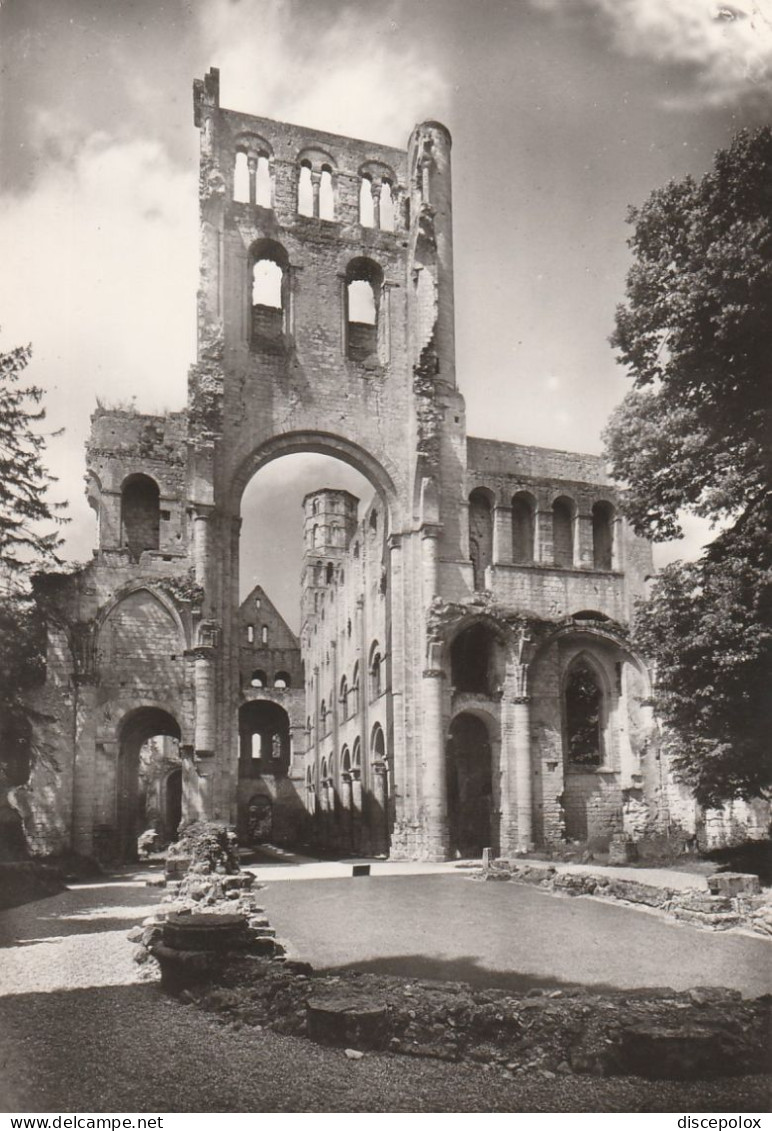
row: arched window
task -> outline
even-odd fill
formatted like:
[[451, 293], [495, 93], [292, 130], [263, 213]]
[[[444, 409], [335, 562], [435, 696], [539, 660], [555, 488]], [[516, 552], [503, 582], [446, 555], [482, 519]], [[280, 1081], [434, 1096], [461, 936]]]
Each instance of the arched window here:
[[379, 199], [379, 206], [380, 226], [382, 230], [392, 231], [394, 228], [394, 204], [391, 184], [385, 179], [381, 185]]
[[339, 698], [341, 706], [341, 714], [344, 719], [348, 717], [348, 685], [346, 676], [344, 675], [341, 680], [340, 685], [340, 691]]
[[265, 624], [263, 624], [261, 630], [261, 643], [265, 646], [268, 642], [268, 626]]
[[266, 773], [271, 775], [286, 774], [289, 770], [291, 753], [290, 722], [286, 711], [278, 704], [262, 700], [253, 700], [242, 705], [239, 710], [239, 724], [241, 755], [239, 773], [241, 777], [256, 777]]
[[381, 762], [385, 761], [386, 752], [385, 749], [385, 740], [383, 731], [380, 724], [376, 723], [372, 730], [370, 751], [371, 755], [371, 763]]
[[374, 214], [374, 204], [372, 186], [372, 181], [369, 176], [364, 175], [361, 180], [360, 184], [359, 205], [359, 219], [361, 226], [373, 228], [375, 221]]
[[357, 771], [361, 768], [361, 743], [359, 738], [357, 737], [354, 742], [352, 758], [352, 770]]
[[360, 707], [360, 667], [358, 661], [354, 667], [352, 677], [352, 682], [350, 690], [350, 706], [352, 715], [358, 714]]
[[234, 182], [233, 197], [234, 201], [242, 203], [249, 203], [250, 197], [250, 178], [247, 153], [243, 150], [239, 150], [236, 154], [234, 172]]
[[148, 476], [136, 473], [125, 480], [121, 494], [121, 511], [122, 545], [129, 550], [130, 558], [134, 561], [138, 561], [142, 552], [146, 550], [157, 550], [159, 546], [160, 524], [160, 494], [158, 484]]
[[328, 731], [328, 714], [326, 702], [323, 698], [320, 707], [320, 732], [322, 736], [326, 735]]
[[592, 510], [593, 558], [594, 568], [602, 570], [611, 570], [613, 566], [614, 541], [613, 536], [614, 509], [612, 505], [604, 500], [594, 504]]
[[351, 756], [348, 747], [344, 745], [341, 752], [341, 769], [343, 773], [350, 773], [351, 769]]
[[553, 558], [556, 565], [567, 567], [573, 566], [574, 560], [574, 518], [575, 508], [572, 500], [566, 497], [560, 497], [554, 501], [552, 509], [553, 513]]
[[249, 623], [246, 627], [246, 633], [247, 643], [251, 644], [254, 643], [254, 625]]
[[473, 566], [474, 586], [475, 592], [485, 589], [485, 571], [492, 561], [492, 510], [490, 497], [484, 489], [474, 489], [469, 496], [469, 534], [470, 556]]
[[258, 669], [253, 672], [250, 681], [250, 685], [255, 688], [266, 688], [268, 681], [267, 675], [264, 670]]
[[319, 190], [319, 218], [323, 220], [330, 221], [334, 221], [334, 193], [332, 175], [332, 170], [328, 165], [322, 165], [321, 176]]
[[254, 346], [282, 343], [284, 334], [288, 332], [287, 316], [288, 300], [288, 261], [286, 253], [280, 245], [270, 240], [260, 240], [251, 250], [250, 265], [251, 339]]
[[535, 543], [535, 502], [532, 496], [526, 492], [519, 492], [512, 498], [512, 559], [515, 564], [532, 564], [535, 557], [534, 547]]
[[280, 671], [275, 674], [273, 687], [277, 689], [288, 689], [291, 685], [290, 675], [285, 671]]
[[297, 205], [299, 214], [310, 217], [314, 215], [313, 208], [313, 191], [311, 169], [310, 161], [303, 161], [300, 166], [298, 184], [298, 198]]
[[373, 700], [377, 698], [382, 694], [383, 688], [383, 662], [378, 643], [374, 642], [371, 648], [370, 655], [369, 671], [370, 681], [370, 699]]
[[328, 562], [326, 566], [326, 571], [325, 575], [326, 583], [329, 584], [333, 581], [334, 577], [334, 567], [332, 562]]
[[591, 767], [600, 765], [603, 760], [602, 735], [604, 706], [602, 689], [595, 671], [586, 659], [579, 657], [572, 665], [566, 679], [564, 697], [565, 701], [566, 753], [568, 762], [575, 765]]
[[361, 257], [351, 261], [347, 267], [345, 279], [346, 331], [346, 355], [352, 360], [363, 361], [376, 355], [378, 350], [378, 329], [380, 298], [384, 275], [378, 264], [371, 260]]

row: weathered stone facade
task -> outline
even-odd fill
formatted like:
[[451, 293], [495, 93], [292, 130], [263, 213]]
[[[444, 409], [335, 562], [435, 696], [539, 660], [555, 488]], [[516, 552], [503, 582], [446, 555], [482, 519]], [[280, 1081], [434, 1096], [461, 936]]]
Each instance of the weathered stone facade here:
[[[25, 796], [27, 830], [33, 845], [130, 855], [136, 828], [139, 751], [150, 737], [166, 735], [180, 746], [182, 816], [231, 820], [244, 834], [290, 841], [311, 836], [339, 849], [435, 860], [492, 845], [506, 855], [542, 843], [665, 830], [687, 802], [660, 761], [646, 669], [627, 644], [625, 626], [651, 566], [650, 548], [627, 528], [599, 458], [468, 437], [455, 373], [450, 137], [435, 121], [416, 126], [404, 151], [221, 109], [217, 70], [194, 86], [195, 121], [201, 136], [198, 358], [190, 371], [188, 410], [159, 417], [101, 409], [94, 415], [87, 453], [89, 498], [99, 517], [99, 545], [89, 566], [58, 582], [60, 614], [49, 624], [49, 677], [42, 698], [52, 716], [58, 771], [40, 767]], [[245, 485], [264, 464], [295, 451], [340, 457], [367, 477], [376, 495], [361, 516], [354, 496], [320, 486], [306, 500], [300, 643], [259, 588], [239, 604], [240, 505]]]

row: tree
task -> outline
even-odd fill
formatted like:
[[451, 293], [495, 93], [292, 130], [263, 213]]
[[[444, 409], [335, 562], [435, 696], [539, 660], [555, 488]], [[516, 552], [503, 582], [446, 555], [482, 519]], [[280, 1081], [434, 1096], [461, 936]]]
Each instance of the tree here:
[[43, 662], [40, 620], [31, 593], [31, 574], [42, 567], [62, 564], [58, 554], [62, 541], [57, 529], [45, 530], [40, 524], [60, 524], [65, 503], [49, 503], [46, 492], [55, 479], [44, 469], [43, 458], [47, 437], [38, 427], [46, 419], [42, 403], [43, 391], [37, 386], [18, 383], [32, 356], [30, 347], [21, 347], [0, 355], [0, 768], [9, 786], [17, 785], [26, 779], [34, 754], [42, 752], [34, 740], [34, 725], [42, 716], [29, 704], [29, 691], [43, 676]]
[[770, 786], [770, 736], [772, 732], [772, 539], [770, 535], [772, 455], [772, 129], [766, 127], [754, 133], [741, 132], [699, 183], [690, 177], [654, 192], [640, 209], [631, 209], [633, 264], [627, 279], [627, 302], [617, 310], [613, 343], [634, 384], [609, 421], [604, 437], [614, 476], [626, 484], [625, 509], [636, 532], [660, 542], [680, 535], [679, 512], [686, 509], [724, 527], [697, 562], [667, 566], [653, 586], [649, 600], [639, 604], [633, 632], [638, 645], [655, 663], [655, 699], [677, 772], [704, 805], [716, 805], [731, 798], [756, 796]]

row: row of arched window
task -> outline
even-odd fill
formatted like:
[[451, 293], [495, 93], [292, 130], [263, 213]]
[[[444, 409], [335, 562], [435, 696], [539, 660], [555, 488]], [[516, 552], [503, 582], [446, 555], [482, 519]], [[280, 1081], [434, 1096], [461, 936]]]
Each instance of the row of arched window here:
[[[345, 674], [341, 677], [338, 690], [337, 707], [334, 691], [330, 690], [329, 696], [321, 700], [319, 714], [320, 738], [330, 734], [334, 715], [337, 710], [342, 721], [357, 715], [361, 707], [360, 690], [360, 666], [358, 661], [354, 666], [350, 684]], [[384, 690], [384, 658], [379, 644], [376, 640], [371, 646], [368, 667], [368, 685], [369, 701], [374, 701], [382, 695]], [[309, 735], [309, 745], [311, 744], [312, 722], [310, 716], [307, 720], [307, 731]]]
[[266, 689], [270, 687], [279, 690], [285, 690], [291, 688], [291, 677], [289, 673], [285, 671], [277, 671], [274, 676], [273, 681], [270, 681], [267, 672], [262, 669], [257, 669], [252, 672], [250, 679], [250, 686], [257, 689]]
[[[511, 556], [507, 559], [499, 546], [500, 560], [525, 565], [540, 561], [562, 567], [571, 567], [584, 564], [578, 554], [577, 535], [578, 509], [574, 500], [568, 496], [560, 496], [553, 500], [550, 512], [537, 512], [536, 498], [527, 491], [519, 491], [511, 499]], [[469, 529], [470, 555], [473, 564], [476, 590], [484, 587], [484, 571], [493, 561], [493, 504], [488, 490], [477, 488], [469, 495]], [[594, 503], [591, 510], [592, 558], [586, 562], [599, 570], [613, 570], [615, 560], [614, 527], [616, 515], [613, 505], [604, 499]], [[537, 537], [539, 523], [551, 523], [551, 556], [545, 562], [540, 544], [550, 540]]]
[[[234, 165], [233, 198], [234, 202], [251, 204], [270, 209], [273, 205], [272, 171], [269, 153], [252, 150], [247, 145], [237, 148]], [[331, 164], [322, 163], [317, 170], [310, 159], [304, 158], [299, 162], [297, 180], [297, 210], [299, 215], [334, 222], [336, 215], [334, 172]], [[359, 223], [364, 227], [393, 231], [396, 225], [396, 208], [394, 176], [364, 172], [360, 176], [359, 203]]]
[[[250, 252], [251, 341], [253, 346], [277, 344], [293, 332], [289, 320], [291, 307], [290, 296], [290, 267], [286, 250], [274, 240], [262, 239], [255, 244]], [[384, 278], [381, 266], [367, 257], [356, 257], [348, 263], [343, 278], [343, 295], [345, 338], [345, 353], [351, 360], [364, 361], [379, 352], [379, 330], [384, 294]]]
[[[351, 775], [355, 778], [359, 777], [362, 766], [362, 741], [357, 737], [350, 748], [346, 743], [341, 747], [339, 759], [334, 753], [322, 758], [319, 765], [319, 782], [315, 781], [314, 767], [308, 766], [306, 772], [306, 787], [311, 792], [317, 785], [328, 784], [335, 786], [340, 784], [340, 775]], [[372, 729], [370, 739], [370, 764], [384, 764], [386, 760], [386, 747], [384, 733], [380, 723], [375, 723]]]

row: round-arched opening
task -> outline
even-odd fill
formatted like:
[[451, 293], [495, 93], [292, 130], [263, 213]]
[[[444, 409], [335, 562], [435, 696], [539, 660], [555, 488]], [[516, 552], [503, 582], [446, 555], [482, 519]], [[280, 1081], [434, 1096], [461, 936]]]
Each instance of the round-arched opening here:
[[612, 570], [614, 562], [614, 509], [611, 503], [604, 501], [594, 503], [592, 510], [593, 560], [595, 569], [604, 570]]
[[574, 565], [574, 541], [575, 505], [570, 498], [563, 496], [554, 500], [552, 508], [553, 524], [553, 558], [556, 565], [566, 568]]
[[532, 564], [535, 559], [535, 524], [536, 502], [533, 496], [527, 492], [517, 492], [512, 499], [512, 559], [515, 564]]
[[[116, 842], [114, 855], [122, 862], [135, 862], [138, 854], [137, 837], [152, 829], [160, 838], [168, 841], [174, 836], [182, 816], [182, 782], [179, 744], [181, 733], [176, 719], [163, 708], [146, 706], [132, 711], [123, 719], [118, 729], [119, 750], [117, 771], [116, 824]], [[179, 815], [175, 821], [176, 803], [173, 811], [167, 810], [167, 781], [173, 771], [180, 771], [179, 787]]]
[[160, 493], [158, 484], [149, 476], [142, 474], [133, 474], [124, 481], [121, 491], [121, 545], [128, 550], [131, 560], [137, 562], [145, 550], [158, 550], [160, 538]]
[[464, 711], [452, 720], [447, 745], [447, 777], [449, 834], [451, 853], [459, 857], [480, 856], [485, 847], [495, 847], [495, 831], [492, 826], [493, 810], [492, 788], [493, 784], [491, 743], [488, 728], [482, 718]]
[[287, 711], [279, 704], [266, 700], [252, 700], [239, 707], [240, 754], [239, 763], [239, 778], [258, 778], [264, 776], [285, 776], [289, 772], [291, 755], [290, 736], [290, 721]]
[[469, 495], [469, 549], [473, 570], [473, 582], [475, 591], [481, 591], [486, 588], [485, 572], [492, 563], [493, 539], [493, 505], [490, 493], [482, 488], [476, 488]]

